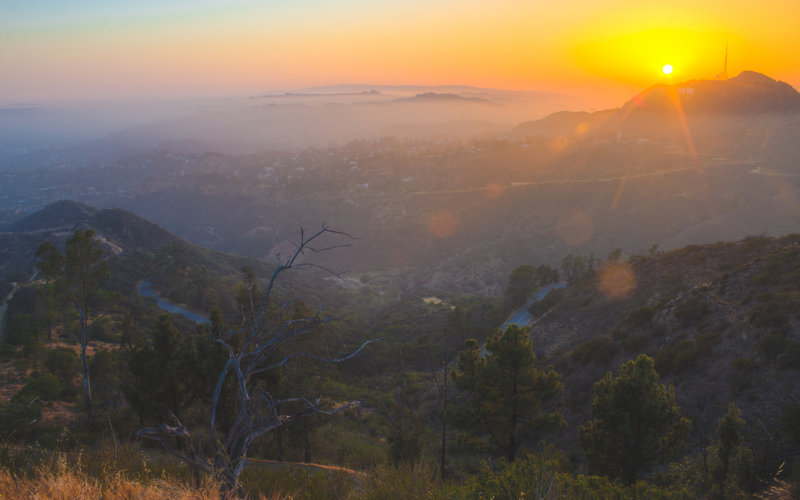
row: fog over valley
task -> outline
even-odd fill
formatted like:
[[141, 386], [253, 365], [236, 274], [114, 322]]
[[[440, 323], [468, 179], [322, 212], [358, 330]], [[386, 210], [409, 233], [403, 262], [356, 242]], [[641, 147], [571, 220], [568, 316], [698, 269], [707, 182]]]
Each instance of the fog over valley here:
[[387, 137], [441, 140], [490, 137], [522, 121], [565, 109], [581, 110], [585, 101], [566, 94], [540, 92], [504, 91], [461, 86], [396, 86], [337, 85], [288, 91], [264, 93], [236, 97], [80, 102], [11, 103], [0, 106], [0, 140], [4, 170], [35, 167], [56, 162], [66, 154], [79, 162], [102, 148], [105, 159], [116, 159], [132, 152], [164, 148], [181, 148], [196, 152], [253, 153], [274, 150], [294, 150], [341, 145], [357, 139]]
[[4, 158], [2, 208], [9, 222], [59, 199], [71, 199], [100, 208], [111, 206], [128, 209], [201, 246], [243, 255], [267, 257], [300, 226], [313, 227], [325, 222], [360, 239], [337, 263], [358, 276], [373, 272], [404, 290], [425, 289], [498, 294], [512, 268], [530, 262], [557, 264], [565, 254], [643, 253], [654, 245], [666, 249], [756, 235], [782, 235], [797, 227], [798, 93], [787, 85], [757, 73], [748, 72], [724, 82], [700, 81], [652, 87], [617, 108], [600, 111], [561, 111], [535, 121], [520, 118], [558, 102], [559, 96], [523, 94], [461, 87], [431, 89], [395, 87], [378, 90], [346, 85], [277, 95], [259, 95], [232, 109], [227, 102], [180, 117], [167, 118], [62, 148], [23, 150]]

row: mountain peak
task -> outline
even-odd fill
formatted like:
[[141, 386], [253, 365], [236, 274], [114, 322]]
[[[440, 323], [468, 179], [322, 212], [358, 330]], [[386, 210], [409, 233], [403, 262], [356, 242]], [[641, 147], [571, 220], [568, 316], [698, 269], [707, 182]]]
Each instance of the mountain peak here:
[[68, 229], [72, 229], [83, 222], [96, 214], [99, 210], [78, 202], [66, 200], [60, 200], [46, 206], [40, 210], [10, 225], [8, 229], [12, 232], [24, 232], [47, 231], [61, 228]]
[[472, 97], [466, 97], [459, 94], [447, 92], [448, 93], [441, 93], [430, 91], [419, 93], [411, 97], [396, 99], [393, 102], [418, 103], [456, 102], [473, 103], [486, 103], [490, 101], [484, 99]]
[[741, 72], [738, 76], [725, 80], [692, 80], [672, 85], [664, 84], [656, 85], [645, 90], [626, 103], [625, 109], [659, 113], [679, 108], [686, 113], [723, 114], [756, 113], [782, 113], [790, 111], [800, 110], [800, 93], [785, 82], [778, 81], [758, 72], [748, 70]]
[[739, 75], [729, 80], [745, 83], [752, 83], [773, 84], [780, 83], [775, 80], [764, 74], [749, 70], [743, 70]]

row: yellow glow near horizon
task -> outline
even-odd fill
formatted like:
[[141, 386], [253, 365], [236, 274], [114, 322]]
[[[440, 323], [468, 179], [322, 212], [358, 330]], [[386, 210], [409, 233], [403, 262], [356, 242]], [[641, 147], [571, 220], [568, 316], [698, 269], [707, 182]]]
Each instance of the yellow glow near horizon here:
[[[713, 76], [713, 71], [721, 69], [724, 52], [724, 37], [712, 33], [673, 29], [653, 29], [651, 30], [617, 34], [585, 41], [577, 44], [573, 52], [577, 63], [591, 73], [619, 81], [645, 85], [653, 80], [654, 69], [668, 75], [674, 67], [681, 66], [683, 74], [697, 75], [699, 78]], [[670, 65], [662, 66], [665, 60], [671, 61]]]
[[[43, 0], [15, 10], [0, 6], [0, 63], [5, 75], [0, 81], [0, 101], [11, 101], [66, 98], [226, 92], [248, 93], [345, 82], [350, 83], [439, 85], [460, 84], [518, 90], [554, 91], [606, 98], [605, 105], [613, 104], [665, 78], [662, 65], [669, 61], [682, 79], [713, 78], [722, 68], [725, 46], [729, 45], [729, 73], [733, 76], [746, 69], [758, 71], [798, 87], [800, 83], [800, 33], [794, 20], [800, 17], [800, 2], [774, 2], [754, 8], [746, 0], [672, 1], [668, 3], [646, 3], [629, 0], [576, 0], [567, 4], [510, 0], [492, 4], [475, 0], [439, 0], [430, 3], [353, 0], [332, 1], [260, 2], [249, 0], [176, 0], [176, 7], [162, 8], [157, 0], [143, 0], [123, 9], [82, 6]], [[13, 18], [17, 12], [28, 11], [27, 18]]]

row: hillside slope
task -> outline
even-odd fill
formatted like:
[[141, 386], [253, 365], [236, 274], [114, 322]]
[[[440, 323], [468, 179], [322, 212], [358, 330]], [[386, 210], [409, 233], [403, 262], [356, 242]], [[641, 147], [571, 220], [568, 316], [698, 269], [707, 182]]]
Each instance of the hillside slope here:
[[[561, 406], [572, 427], [581, 424], [589, 413], [593, 384], [608, 371], [616, 371], [622, 363], [644, 352], [653, 357], [664, 382], [675, 385], [677, 397], [687, 416], [695, 422], [695, 437], [714, 435], [717, 419], [723, 414], [729, 402], [735, 402], [748, 422], [758, 422], [775, 435], [785, 408], [800, 395], [800, 234], [779, 238], [756, 237], [734, 242], [692, 246], [647, 257], [634, 256], [626, 261], [606, 262], [596, 274], [587, 273], [581, 283], [569, 286], [554, 308], [539, 314], [531, 328], [534, 345], [565, 377]], [[778, 451], [781, 446], [777, 440], [766, 447]]]
[[151, 279], [157, 289], [190, 285], [201, 277], [207, 281], [206, 287], [220, 277], [238, 276], [243, 266], [251, 266], [265, 274], [270, 266], [255, 259], [234, 256], [212, 251], [193, 245], [155, 224], [128, 211], [112, 208], [100, 210], [73, 201], [60, 201], [47, 206], [41, 210], [5, 227], [6, 231], [0, 234], [0, 280], [6, 289], [11, 281], [25, 282], [36, 274], [36, 252], [40, 244], [49, 240], [62, 250], [66, 240], [77, 230], [93, 230], [110, 261], [114, 271], [107, 287], [126, 295], [133, 292], [136, 284], [143, 279]]

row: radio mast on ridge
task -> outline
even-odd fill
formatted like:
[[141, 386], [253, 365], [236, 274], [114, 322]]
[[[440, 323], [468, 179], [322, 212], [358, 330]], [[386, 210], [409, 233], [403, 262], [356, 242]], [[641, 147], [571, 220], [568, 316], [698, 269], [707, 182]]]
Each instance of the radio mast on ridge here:
[[717, 79], [724, 80], [728, 80], [727, 63], [728, 49], [728, 45], [726, 42], [725, 56], [724, 60], [724, 64], [722, 72], [716, 75]]

